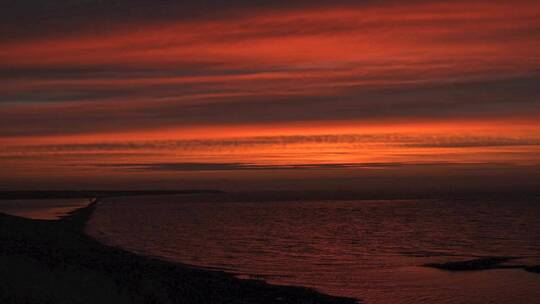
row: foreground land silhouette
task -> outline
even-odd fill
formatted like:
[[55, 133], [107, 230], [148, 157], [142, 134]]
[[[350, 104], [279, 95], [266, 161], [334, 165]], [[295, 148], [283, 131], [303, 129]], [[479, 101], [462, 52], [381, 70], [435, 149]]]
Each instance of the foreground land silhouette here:
[[[104, 245], [85, 234], [84, 227], [100, 199], [93, 199], [88, 206], [75, 211], [57, 221], [27, 219], [0, 213], [0, 303], [50, 304], [103, 303], [281, 303], [334, 303], [338, 304], [358, 303], [355, 299], [329, 296], [308, 288], [271, 285], [261, 281], [251, 280], [241, 280], [228, 273], [197, 268], [139, 255], [117, 248]], [[91, 193], [49, 193], [28, 194], [28, 198], [82, 197]], [[9, 197], [20, 197], [21, 193], [11, 193]], [[110, 196], [114, 193], [100, 193], [104, 196]], [[115, 193], [126, 195], [130, 193]]]

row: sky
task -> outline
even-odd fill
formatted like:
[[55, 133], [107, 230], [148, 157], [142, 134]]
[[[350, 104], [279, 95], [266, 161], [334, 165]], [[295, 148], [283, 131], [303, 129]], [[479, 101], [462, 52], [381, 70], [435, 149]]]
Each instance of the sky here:
[[0, 14], [0, 189], [162, 188], [287, 189], [370, 190], [429, 188], [462, 189], [499, 188], [519, 189], [540, 187], [540, 3], [527, 0], [505, 1], [421, 1], [302, 1], [230, 0], [184, 1], [160, 0], [59, 0], [51, 1], [23, 0], [2, 2]]

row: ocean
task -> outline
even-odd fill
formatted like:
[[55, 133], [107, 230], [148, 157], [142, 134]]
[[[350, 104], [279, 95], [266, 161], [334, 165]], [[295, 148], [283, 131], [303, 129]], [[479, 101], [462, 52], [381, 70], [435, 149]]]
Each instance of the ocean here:
[[205, 195], [201, 196], [161, 196], [110, 198], [101, 201], [87, 227], [87, 232], [102, 242], [142, 254], [191, 265], [231, 272], [242, 278], [258, 279], [277, 284], [307, 286], [329, 294], [355, 297], [366, 303], [388, 304], [395, 303], [540, 303], [540, 275], [527, 272], [522, 269], [501, 269], [465, 272], [449, 272], [421, 266], [427, 263], [455, 261], [494, 256], [510, 256], [519, 258], [510, 263], [532, 265], [540, 265], [540, 203], [538, 199], [502, 198], [371, 200], [257, 199], [257, 195], [231, 197], [226, 195]]

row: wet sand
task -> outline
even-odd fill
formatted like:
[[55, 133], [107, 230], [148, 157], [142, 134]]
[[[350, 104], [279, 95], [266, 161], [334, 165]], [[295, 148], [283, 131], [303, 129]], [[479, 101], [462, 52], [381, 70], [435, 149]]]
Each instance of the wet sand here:
[[[57, 221], [27, 219], [0, 213], [0, 303], [185, 303], [346, 303], [358, 303], [355, 299], [329, 296], [308, 288], [272, 285], [256, 280], [241, 280], [225, 272], [206, 270], [139, 255], [117, 248], [104, 245], [83, 233], [85, 226], [98, 202], [97, 198], [86, 207], [79, 209]], [[69, 197], [80, 195], [71, 193]]]

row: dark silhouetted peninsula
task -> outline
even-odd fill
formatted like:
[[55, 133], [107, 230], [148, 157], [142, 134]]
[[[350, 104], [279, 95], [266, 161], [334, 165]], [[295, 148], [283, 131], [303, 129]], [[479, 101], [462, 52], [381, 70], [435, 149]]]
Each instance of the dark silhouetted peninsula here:
[[130, 196], [159, 195], [176, 195], [199, 194], [218, 194], [224, 192], [217, 190], [199, 189], [201, 190], [129, 190], [121, 191], [99, 190], [60, 191], [0, 191], [0, 200], [23, 199], [61, 199], [84, 198], [103, 198], [107, 197]]

